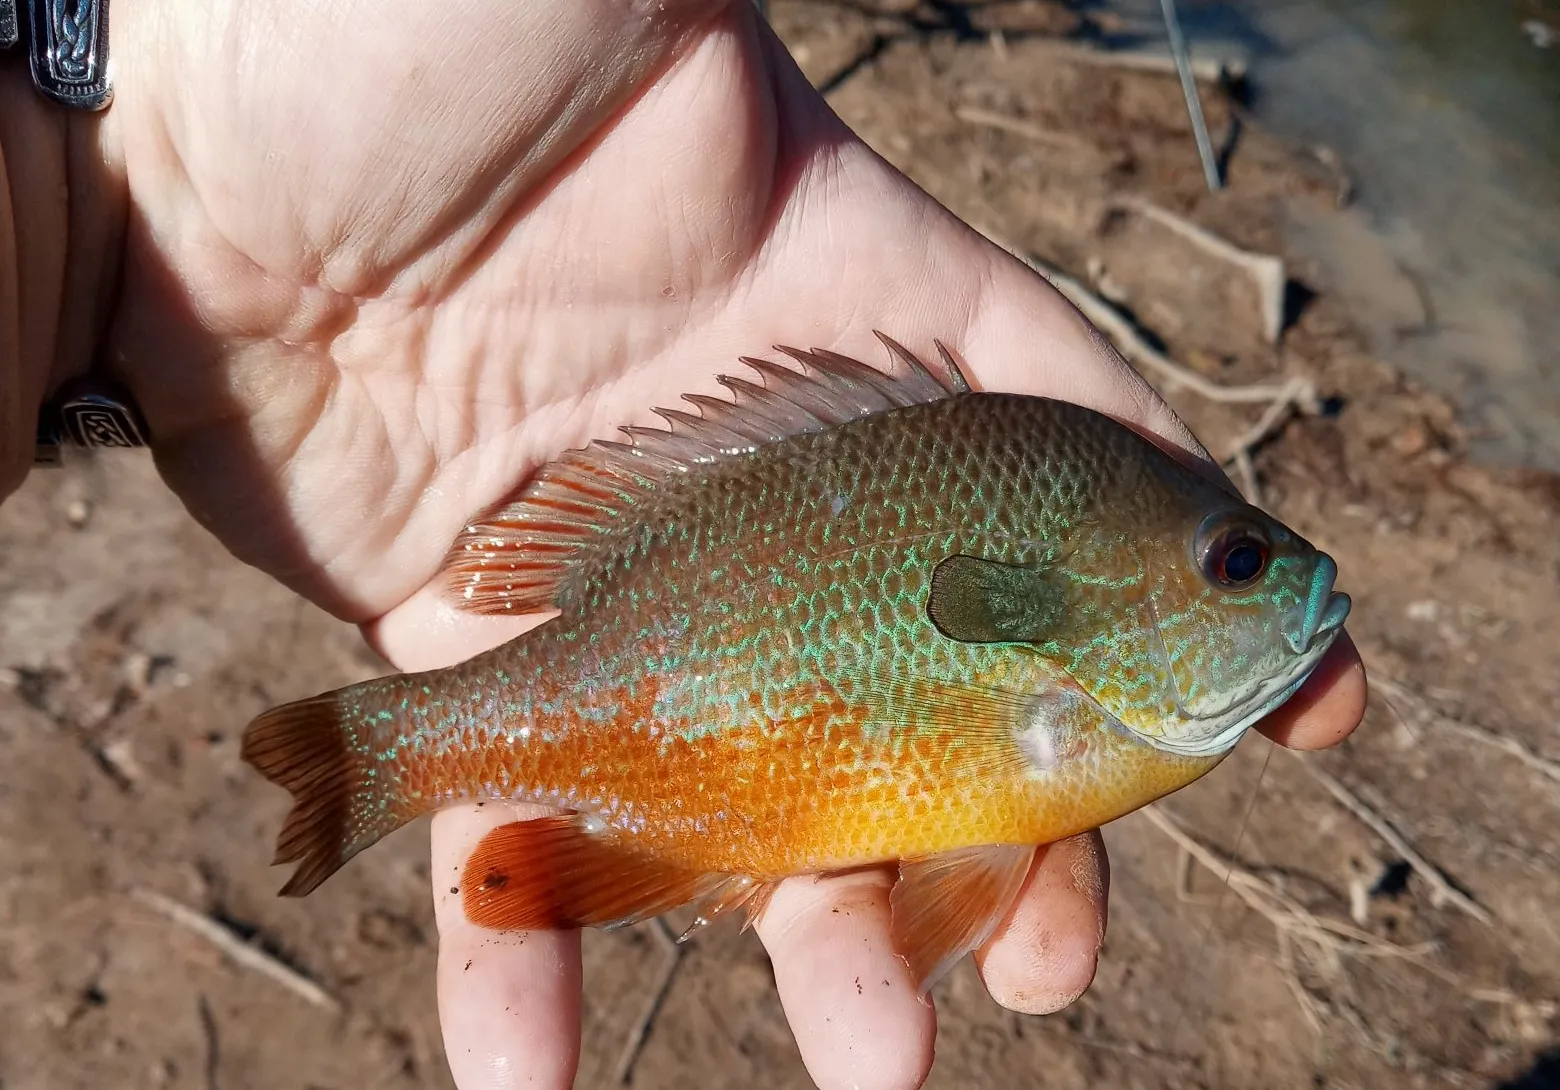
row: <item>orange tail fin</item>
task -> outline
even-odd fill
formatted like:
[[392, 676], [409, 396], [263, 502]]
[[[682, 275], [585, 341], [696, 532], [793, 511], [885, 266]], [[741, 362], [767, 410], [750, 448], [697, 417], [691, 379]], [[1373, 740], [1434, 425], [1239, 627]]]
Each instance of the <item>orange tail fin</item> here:
[[394, 783], [375, 776], [371, 747], [357, 743], [334, 692], [276, 707], [256, 718], [245, 730], [240, 756], [262, 775], [290, 792], [295, 801], [278, 839], [274, 864], [300, 862], [298, 868], [279, 892], [284, 896], [303, 896], [320, 885], [353, 856], [419, 814], [393, 795]]

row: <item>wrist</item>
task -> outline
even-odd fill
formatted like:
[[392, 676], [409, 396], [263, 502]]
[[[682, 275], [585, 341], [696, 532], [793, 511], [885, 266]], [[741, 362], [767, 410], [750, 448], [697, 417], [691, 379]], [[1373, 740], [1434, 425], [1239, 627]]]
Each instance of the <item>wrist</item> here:
[[117, 277], [123, 245], [126, 197], [106, 152], [106, 116], [64, 108], [47, 100], [33, 88], [23, 57], [0, 57], [0, 501], [10, 494], [26, 476], [32, 463], [41, 404], [63, 381], [93, 371], [118, 286]]

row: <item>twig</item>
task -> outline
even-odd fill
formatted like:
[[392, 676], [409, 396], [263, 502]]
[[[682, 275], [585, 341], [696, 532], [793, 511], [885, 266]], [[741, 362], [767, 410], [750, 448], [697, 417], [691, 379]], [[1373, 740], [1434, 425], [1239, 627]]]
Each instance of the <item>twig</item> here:
[[1163, 1065], [1184, 1071], [1194, 1071], [1198, 1064], [1193, 1058], [1153, 1049], [1128, 1041], [1116, 1041], [1096, 1036], [1076, 1035], [1069, 1038], [1072, 1042], [1085, 1047], [1126, 1056], [1130, 1058]]
[[1241, 490], [1248, 502], [1255, 507], [1262, 507], [1264, 497], [1249, 448], [1239, 448], [1231, 458], [1232, 465], [1238, 476]]
[[1314, 1033], [1320, 1036], [1324, 1030], [1316, 1001], [1306, 989], [1300, 978], [1299, 970], [1295, 963], [1293, 947], [1287, 930], [1283, 928], [1276, 928], [1276, 939], [1279, 949], [1279, 961], [1284, 970], [1286, 982], [1297, 1003]]
[[1185, 852], [1227, 885], [1238, 898], [1282, 930], [1324, 945], [1331, 945], [1340, 940], [1356, 944], [1366, 950], [1386, 956], [1416, 957], [1419, 952], [1386, 941], [1348, 924], [1316, 916], [1261, 877], [1224, 857], [1185, 831], [1159, 806], [1151, 806], [1140, 811]]
[[684, 951], [662, 917], [654, 917], [650, 930], [662, 947], [665, 956], [653, 989], [639, 1017], [631, 1028], [616, 1069], [615, 1080], [620, 1085], [630, 1082], [634, 1066], [642, 1050], [650, 1028], [660, 1009], [668, 992]]
[[341, 1003], [318, 985], [246, 941], [214, 920], [152, 890], [138, 888], [131, 891], [131, 896], [157, 911], [176, 924], [207, 940], [237, 963], [264, 975], [311, 1004], [326, 1010], [338, 1011]]
[[1217, 192], [1223, 184], [1209, 138], [1196, 83], [1182, 33], [1174, 0], [1160, 0], [1170, 48], [1182, 87], [1200, 159], [1204, 169], [1206, 183], [1210, 191]]
[[[1171, 75], [1177, 74], [1176, 60], [1168, 50], [1150, 49], [1131, 49], [1109, 50], [1077, 42], [1058, 39], [1036, 39], [1028, 44], [1036, 51], [1059, 54], [1064, 60], [1104, 67]], [[1190, 70], [1196, 79], [1213, 83], [1238, 81], [1246, 76], [1248, 64], [1242, 57], [1190, 58]]]
[[1279, 958], [1292, 964], [1297, 941], [1306, 944], [1331, 972], [1339, 969], [1341, 955], [1406, 961], [1477, 1001], [1505, 1005], [1529, 1006], [1547, 1012], [1553, 1005], [1534, 1002], [1504, 990], [1478, 986], [1430, 960], [1433, 945], [1407, 946], [1392, 943], [1341, 920], [1316, 915], [1261, 877], [1224, 857], [1182, 829], [1164, 810], [1155, 804], [1139, 812], [1217, 878], [1226, 882], [1230, 890], [1244, 903], [1272, 923], [1279, 934]]
[[1228, 452], [1221, 461], [1221, 467], [1235, 470], [1247, 500], [1255, 506], [1263, 506], [1263, 494], [1252, 456], [1253, 449], [1270, 436], [1294, 407], [1313, 413], [1317, 407], [1316, 391], [1309, 379], [1297, 376], [1288, 382], [1279, 396], [1275, 398], [1255, 424], [1231, 443]]
[[967, 123], [1000, 130], [1042, 144], [1066, 150], [1103, 154], [1102, 149], [1084, 139], [1069, 133], [1045, 129], [1030, 122], [973, 106], [961, 106], [954, 109], [955, 117]]
[[1560, 784], [1560, 764], [1537, 753], [1520, 741], [1471, 724], [1455, 720], [1433, 710], [1428, 702], [1412, 693], [1403, 686], [1388, 679], [1372, 678], [1371, 685], [1388, 696], [1389, 701], [1393, 700], [1414, 706], [1417, 718], [1438, 728], [1498, 750], [1512, 756], [1551, 781]]
[[1174, 361], [1151, 347], [1116, 309], [1075, 280], [1032, 255], [1016, 250], [989, 233], [982, 232], [1043, 276], [1076, 306], [1088, 320], [1110, 336], [1124, 356], [1133, 363], [1145, 365], [1177, 384], [1184, 386], [1205, 399], [1220, 403], [1270, 403], [1279, 398], [1290, 396], [1290, 384], [1258, 384], [1229, 386], [1217, 383]]
[[1289, 380], [1252, 427], [1235, 439], [1230, 445], [1231, 453], [1226, 456], [1226, 461], [1232, 460], [1239, 455], [1247, 454], [1273, 432], [1291, 408], [1307, 409], [1314, 407], [1315, 397], [1314, 387], [1308, 379], [1298, 376]]
[[[1233, 467], [1240, 477], [1244, 494], [1253, 505], [1262, 504], [1262, 492], [1249, 452], [1269, 435], [1292, 407], [1311, 414], [1321, 410], [1315, 385], [1308, 377], [1295, 375], [1281, 384], [1224, 385], [1208, 379], [1154, 349], [1113, 305], [1091, 292], [1088, 288], [1035, 256], [1010, 245], [993, 232], [977, 226], [979, 232], [1043, 276], [1079, 309], [1085, 318], [1103, 331], [1130, 362], [1148, 367], [1207, 400], [1219, 403], [1266, 403], [1267, 408], [1255, 424], [1235, 440], [1222, 461], [1223, 468]], [[1140, 203], [1133, 206], [1146, 210], [1154, 206]], [[1216, 245], [1229, 246], [1215, 238]]]
[[1121, 206], [1137, 212], [1174, 232], [1205, 252], [1242, 269], [1250, 276], [1258, 290], [1264, 338], [1270, 344], [1276, 344], [1283, 331], [1285, 295], [1288, 279], [1284, 262], [1280, 257], [1248, 251], [1233, 244], [1195, 223], [1142, 198], [1132, 197], [1120, 202]]
[[1421, 854], [1384, 818], [1355, 795], [1342, 783], [1311, 760], [1307, 760], [1294, 751], [1288, 751], [1351, 813], [1379, 836], [1422, 878], [1432, 887], [1432, 904], [1449, 903], [1471, 917], [1488, 926], [1494, 926], [1495, 920], [1491, 913], [1451, 883], [1443, 873]]
[[207, 997], [203, 993], [198, 1000], [198, 1011], [206, 1046], [205, 1078], [207, 1090], [219, 1090], [218, 1076], [220, 1061], [220, 1046], [217, 1025]]

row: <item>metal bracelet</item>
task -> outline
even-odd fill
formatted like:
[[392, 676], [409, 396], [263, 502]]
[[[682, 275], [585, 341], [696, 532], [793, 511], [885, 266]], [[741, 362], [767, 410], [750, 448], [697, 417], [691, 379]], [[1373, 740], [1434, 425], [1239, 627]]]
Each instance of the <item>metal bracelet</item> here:
[[[113, 95], [108, 57], [108, 0], [0, 0], [0, 49], [7, 49], [26, 39], [32, 81], [41, 94], [68, 108], [95, 111], [108, 107]], [[145, 447], [149, 436], [142, 416], [128, 392], [102, 379], [79, 379], [66, 384], [40, 414], [35, 441], [34, 466], [61, 466], [64, 448]]]
[[11, 46], [26, 38], [30, 70], [34, 85], [43, 95], [66, 107], [91, 111], [105, 109], [110, 103], [113, 95], [108, 48], [108, 0], [26, 0], [23, 9], [18, 7], [19, 0], [0, 0], [0, 49]]
[[19, 39], [19, 30], [15, 0], [0, 0], [0, 48], [7, 48], [16, 44]]
[[67, 445], [79, 448], [137, 448], [148, 446], [149, 434], [144, 419], [129, 391], [100, 377], [84, 377], [67, 382], [43, 409], [39, 419], [33, 464], [40, 467], [62, 466], [64, 449]]

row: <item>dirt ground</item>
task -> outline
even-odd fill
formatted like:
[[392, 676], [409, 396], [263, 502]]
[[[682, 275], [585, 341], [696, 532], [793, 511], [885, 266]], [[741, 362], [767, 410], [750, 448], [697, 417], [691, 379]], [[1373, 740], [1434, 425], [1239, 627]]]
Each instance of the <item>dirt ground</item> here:
[[[962, 14], [952, 5], [779, 3], [771, 18], [844, 117], [888, 158], [969, 221], [1113, 299], [1168, 355], [1222, 386], [1309, 378], [1321, 396], [1310, 412], [1289, 413], [1252, 453], [1263, 502], [1335, 556], [1356, 603], [1350, 627], [1378, 685], [1366, 726], [1340, 750], [1301, 759], [1252, 737], [1211, 776], [1155, 808], [1112, 825], [1112, 923], [1096, 987], [1069, 1011], [1039, 1019], [998, 1009], [966, 963], [936, 994], [942, 1021], [931, 1087], [1520, 1088], [1560, 1087], [1560, 763], [1553, 724], [1560, 707], [1560, 478], [1469, 463], [1456, 409], [1375, 361], [1313, 270], [1290, 266], [1292, 321], [1277, 346], [1263, 341], [1257, 296], [1245, 273], [1122, 201], [1139, 196], [1250, 250], [1281, 254], [1284, 217], [1338, 215], [1339, 176], [1325, 157], [1243, 126], [1229, 156], [1229, 189], [1208, 195], [1174, 77], [1101, 63], [1059, 39], [1091, 28], [1063, 7], [1018, 1]], [[267, 860], [286, 802], [238, 762], [237, 734], [249, 717], [286, 695], [323, 690], [382, 670], [355, 634], [230, 560], [164, 493], [146, 460], [114, 458], [36, 476], [0, 515], [0, 1081], [3, 1090], [447, 1088], [434, 1004], [426, 822], [398, 834], [307, 901], [278, 900]], [[630, 1075], [634, 1087], [808, 1087], [757, 940], [721, 926], [686, 946]], [[664, 944], [651, 926], [585, 938], [587, 1013], [581, 1087], [607, 1086], [667, 963]], [[1221, 404], [1150, 374], [1213, 451], [1223, 453], [1264, 414], [1264, 404]], [[1216, 140], [1229, 130], [1232, 98], [1210, 83], [1203, 92]], [[1209, 868], [1233, 854], [1238, 869], [1228, 888]], [[200, 926], [240, 939], [225, 953]]]

